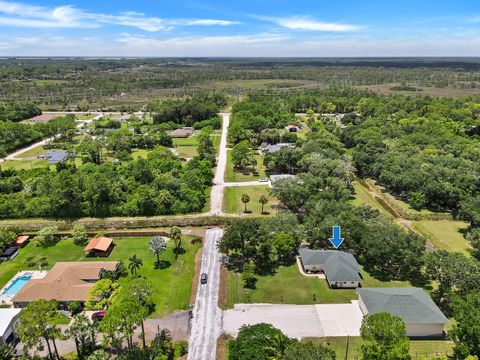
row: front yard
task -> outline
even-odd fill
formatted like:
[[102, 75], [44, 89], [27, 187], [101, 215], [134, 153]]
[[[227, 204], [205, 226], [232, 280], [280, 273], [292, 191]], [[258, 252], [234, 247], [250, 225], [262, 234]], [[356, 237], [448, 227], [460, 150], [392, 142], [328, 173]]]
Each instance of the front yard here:
[[[27, 245], [14, 260], [0, 264], [0, 287], [4, 285], [17, 271], [29, 269], [26, 260], [31, 256], [46, 257], [50, 269], [56, 262], [65, 261], [108, 261], [121, 260], [128, 267], [128, 259], [135, 254], [143, 261], [143, 266], [139, 269], [138, 274], [148, 279], [153, 284], [153, 300], [156, 308], [150, 317], [161, 317], [176, 310], [188, 308], [192, 287], [192, 281], [195, 270], [195, 256], [202, 244], [192, 244], [191, 240], [195, 237], [188, 235], [184, 235], [182, 245], [186, 252], [180, 255], [176, 262], [171, 243], [168, 248], [160, 257], [164, 265], [159, 269], [155, 268], [156, 257], [149, 250], [148, 242], [152, 237], [128, 237], [114, 238], [115, 247], [108, 258], [86, 258], [83, 254], [83, 246], [77, 246], [69, 239], [59, 241], [56, 245], [46, 248], [37, 247], [33, 242]], [[132, 274], [120, 279], [120, 283], [130, 281]]]
[[[241, 275], [230, 271], [228, 277], [228, 306], [232, 308], [235, 303], [260, 303], [297, 304], [348, 303], [352, 300], [359, 299], [355, 289], [330, 289], [326, 281], [315, 277], [308, 277], [303, 275], [299, 272], [297, 264], [289, 266], [281, 266], [273, 276], [258, 276], [258, 280], [255, 289], [245, 289], [242, 282]], [[367, 272], [363, 271], [362, 276], [363, 276], [362, 287], [406, 287], [411, 286], [408, 282], [392, 281], [386, 282], [378, 280], [370, 276]]]
[[225, 188], [223, 208], [224, 212], [232, 214], [243, 214], [246, 206], [241, 201], [242, 194], [249, 194], [250, 200], [247, 204], [247, 211], [251, 211], [251, 214], [260, 215], [262, 206], [259, 202], [260, 197], [264, 195], [268, 198], [268, 203], [264, 205], [264, 213], [274, 214], [275, 210], [271, 207], [278, 202], [270, 194], [269, 187], [266, 185], [259, 185], [257, 186], [229, 187]]

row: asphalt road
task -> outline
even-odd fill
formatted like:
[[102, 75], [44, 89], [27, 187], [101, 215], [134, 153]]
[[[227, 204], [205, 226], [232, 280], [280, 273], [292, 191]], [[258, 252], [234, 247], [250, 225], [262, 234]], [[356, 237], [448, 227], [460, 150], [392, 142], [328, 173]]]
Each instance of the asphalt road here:
[[189, 343], [188, 360], [211, 360], [216, 358], [216, 341], [222, 330], [222, 311], [218, 306], [218, 299], [220, 279], [220, 255], [217, 248], [217, 243], [223, 234], [223, 229], [217, 228], [213, 228], [206, 231], [202, 257], [201, 272], [208, 274], [208, 280], [207, 284], [199, 284], [195, 305], [193, 309], [193, 318], [191, 324]]

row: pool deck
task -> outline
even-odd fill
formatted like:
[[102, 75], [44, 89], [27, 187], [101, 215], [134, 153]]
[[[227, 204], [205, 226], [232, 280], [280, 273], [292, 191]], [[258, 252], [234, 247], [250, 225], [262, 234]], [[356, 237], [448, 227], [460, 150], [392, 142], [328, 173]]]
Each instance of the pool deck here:
[[14, 296], [4, 295], [3, 294], [6, 289], [12, 284], [15, 279], [25, 276], [30, 275], [30, 279], [40, 279], [44, 278], [47, 274], [47, 270], [21, 270], [14, 275], [0, 291], [0, 304], [3, 305], [11, 305], [12, 307], [12, 300]]

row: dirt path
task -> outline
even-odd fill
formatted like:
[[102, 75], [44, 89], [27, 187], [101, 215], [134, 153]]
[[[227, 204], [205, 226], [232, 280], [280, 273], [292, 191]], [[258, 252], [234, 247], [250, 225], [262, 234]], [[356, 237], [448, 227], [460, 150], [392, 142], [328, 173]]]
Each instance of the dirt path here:
[[[393, 207], [389, 205], [387, 200], [383, 197], [378, 188], [369, 186], [366, 182], [361, 179], [357, 178], [357, 182], [366, 190], [371, 194], [374, 200], [384, 209], [394, 217], [394, 222], [407, 230], [412, 232], [424, 238], [427, 238], [420, 232], [413, 227], [413, 221], [406, 219]], [[435, 246], [430, 242], [426, 239], [426, 251], [435, 251]], [[382, 201], [378, 201], [377, 199], [382, 199]]]

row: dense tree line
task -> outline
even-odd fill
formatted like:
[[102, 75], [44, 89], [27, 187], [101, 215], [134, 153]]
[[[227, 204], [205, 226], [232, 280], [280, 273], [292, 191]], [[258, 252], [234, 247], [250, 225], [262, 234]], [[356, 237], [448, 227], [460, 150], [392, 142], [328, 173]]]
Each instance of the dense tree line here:
[[0, 121], [4, 122], [7, 121], [17, 122], [23, 120], [28, 119], [41, 114], [41, 109], [35, 105], [31, 103], [20, 103], [14, 102], [12, 103], [0, 104]]
[[450, 99], [430, 99], [426, 98], [414, 100], [398, 97], [373, 97], [360, 99], [356, 108], [361, 117], [344, 132], [343, 141], [353, 150], [353, 159], [359, 175], [376, 178], [390, 191], [406, 200], [416, 209], [427, 208], [434, 210], [444, 210], [457, 211], [466, 202], [480, 193], [480, 167], [478, 160], [480, 153], [480, 142], [477, 136], [472, 136], [472, 131], [480, 126], [480, 100], [462, 101]]
[[11, 171], [2, 173], [2, 179], [15, 178], [15, 187], [10, 187], [8, 192], [0, 193], [0, 217], [5, 218], [32, 217], [67, 217], [123, 215], [127, 216], [184, 213], [201, 211], [205, 203], [204, 189], [211, 183], [213, 162], [196, 157], [183, 166], [181, 161], [166, 148], [159, 147], [149, 153], [147, 160], [142, 158], [116, 163], [95, 163], [95, 143], [91, 141], [92, 151], [93, 160], [88, 155], [84, 157], [85, 164], [77, 168], [74, 164], [59, 164], [56, 170], [42, 169], [27, 170], [19, 172]]
[[[305, 83], [339, 87], [396, 83], [405, 83], [421, 87], [436, 86], [434, 87], [478, 88], [480, 80], [478, 73], [479, 64], [478, 60], [411, 59], [239, 59], [65, 59], [0, 59], [0, 97], [5, 101], [32, 101], [47, 107], [55, 108], [82, 107], [95, 104], [99, 107], [105, 107], [105, 103], [111, 98], [125, 94], [147, 98], [151, 89], [163, 89], [166, 96], [182, 96], [196, 92], [199, 87], [203, 88], [215, 85], [215, 81], [270, 79], [278, 81], [271, 86], [276, 91], [287, 92], [302, 89]], [[237, 97], [249, 89], [248, 84], [244, 86], [232, 86], [218, 90]], [[298, 83], [289, 83], [288, 80], [296, 80]]]
[[221, 107], [226, 105], [226, 98], [220, 94], [215, 93], [213, 94], [201, 93], [194, 96], [179, 100], [169, 100], [154, 102], [149, 105], [148, 109], [153, 115], [153, 121], [157, 124], [170, 122], [191, 127], [195, 124], [215, 117]]
[[0, 122], [0, 152], [8, 153], [44, 138], [60, 134], [60, 138], [69, 137], [73, 136], [73, 132], [75, 128], [75, 124], [74, 115], [67, 115], [67, 116], [54, 119], [46, 123], [27, 124], [8, 121], [4, 122]]

